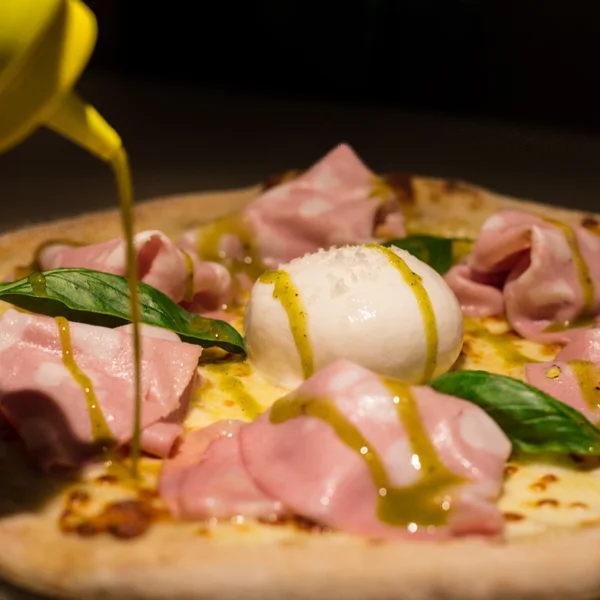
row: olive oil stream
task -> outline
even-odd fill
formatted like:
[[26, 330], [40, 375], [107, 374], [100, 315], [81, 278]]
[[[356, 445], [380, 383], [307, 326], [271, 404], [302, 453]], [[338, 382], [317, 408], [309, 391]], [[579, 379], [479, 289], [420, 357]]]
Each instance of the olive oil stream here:
[[116, 181], [120, 206], [122, 226], [126, 243], [127, 274], [130, 297], [130, 313], [132, 328], [134, 359], [134, 417], [133, 434], [131, 444], [131, 453], [132, 475], [137, 479], [139, 470], [141, 427], [141, 361], [140, 308], [138, 277], [138, 266], [133, 237], [133, 189], [128, 159], [126, 151], [122, 147], [114, 155], [110, 162]]

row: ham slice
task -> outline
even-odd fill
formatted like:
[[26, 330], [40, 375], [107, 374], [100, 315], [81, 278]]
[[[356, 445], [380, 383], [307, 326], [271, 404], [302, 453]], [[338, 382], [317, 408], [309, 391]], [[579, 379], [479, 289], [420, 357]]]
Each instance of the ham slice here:
[[[43, 468], [78, 467], [98, 450], [91, 424], [99, 422], [88, 406], [84, 382], [78, 382], [63, 362], [63, 348], [57, 321], [51, 318], [8, 310], [0, 320], [0, 412], [13, 426]], [[202, 350], [198, 346], [182, 343], [173, 332], [142, 325], [142, 449], [158, 456], [167, 456], [182, 430], [182, 422], [190, 396], [197, 382], [197, 364]], [[112, 329], [71, 322], [69, 326], [73, 359], [80, 371], [89, 378], [98, 407], [115, 443], [122, 446], [130, 441], [133, 429], [133, 358], [130, 326]]]
[[[241, 217], [264, 264], [269, 268], [273, 268], [296, 257], [338, 244], [373, 242], [383, 230], [387, 237], [402, 237], [406, 234], [398, 195], [367, 168], [348, 145], [340, 144], [310, 169], [298, 177], [267, 190], [246, 206]], [[244, 259], [246, 251], [235, 230], [239, 225], [229, 227], [226, 218], [218, 242], [222, 256], [233, 256], [240, 260]], [[197, 235], [205, 235], [201, 230], [187, 232], [177, 243], [191, 253], [198, 246]]]
[[577, 331], [570, 342], [557, 354], [555, 361], [544, 363], [530, 363], [525, 366], [525, 376], [528, 383], [567, 405], [579, 411], [589, 420], [595, 423], [600, 422], [600, 328]]
[[280, 503], [261, 492], [250, 477], [242, 463], [239, 444], [239, 430], [244, 425], [242, 421], [229, 420], [218, 422], [206, 428], [195, 431], [187, 435], [174, 457], [166, 463], [162, 470], [159, 483], [159, 490], [170, 511], [176, 518], [188, 520], [216, 518], [223, 519], [239, 515], [270, 520], [282, 515], [282, 507]]
[[[510, 443], [494, 422], [477, 406], [423, 387], [411, 388], [415, 411], [411, 414], [410, 435], [425, 437], [411, 442], [392, 393], [378, 375], [342, 359], [313, 375], [298, 390], [278, 401], [272, 409], [250, 424], [223, 422], [188, 435], [177, 455], [162, 468], [160, 491], [175, 517], [188, 519], [214, 517], [226, 518], [237, 514], [272, 518], [286, 511], [325, 526], [375, 538], [391, 539], [408, 537], [435, 538], [469, 534], [495, 535], [503, 530], [503, 517], [493, 502], [501, 490], [504, 464], [511, 450]], [[283, 422], [276, 422], [282, 409], [298, 401], [305, 404], [297, 415]], [[383, 494], [390, 493], [387, 509], [394, 519], [389, 524], [377, 514]], [[308, 402], [322, 415], [339, 415], [330, 421], [309, 415]], [[437, 479], [421, 479], [419, 460], [425, 473], [437, 468]], [[380, 457], [380, 466], [371, 471], [368, 464], [375, 464], [373, 451]], [[408, 388], [399, 384], [404, 394]]]
[[[159, 231], [144, 231], [134, 236], [134, 244], [137, 252], [139, 277], [141, 281], [158, 289], [175, 302], [190, 301], [197, 311], [213, 310], [230, 301], [232, 293], [232, 278], [224, 267], [216, 263], [199, 261], [195, 253], [190, 253], [188, 258], [166, 235]], [[72, 267], [90, 269], [122, 276], [126, 276], [126, 245], [122, 237], [105, 242], [83, 246], [73, 246], [65, 244], [50, 244], [41, 250], [38, 257], [38, 262], [42, 270]], [[192, 274], [194, 281], [189, 281]]]
[[[470, 534], [497, 534], [503, 529], [503, 518], [493, 502], [500, 492], [504, 465], [511, 449], [510, 442], [494, 422], [479, 407], [458, 399], [440, 394], [427, 387], [410, 388], [417, 409], [411, 420], [410, 431], [413, 436], [419, 426], [426, 432], [426, 445], [433, 447], [434, 457], [451, 483], [439, 486], [423, 484], [422, 492], [414, 493], [421, 477], [420, 460], [426, 473], [433, 465], [427, 458], [428, 449], [408, 440], [409, 431], [400, 417], [392, 393], [377, 375], [348, 361], [341, 360], [320, 371], [240, 433], [242, 453], [247, 469], [260, 488], [279, 499], [294, 513], [336, 529], [376, 538], [431, 537]], [[310, 402], [320, 414], [339, 414], [333, 422], [344, 423], [340, 432], [327, 420], [308, 415], [303, 408], [299, 415], [284, 422], [273, 423], [273, 413], [281, 403]], [[393, 496], [392, 487], [399, 491], [396, 505], [390, 504], [398, 520], [392, 525], [379, 518], [378, 509], [387, 493]], [[447, 517], [441, 507], [436, 507], [430, 514], [422, 508], [440, 494], [452, 507]], [[374, 464], [373, 453], [377, 456], [389, 485], [382, 487], [369, 469], [369, 464]], [[359, 439], [352, 430], [356, 430], [365, 442], [359, 449], [349, 447]], [[445, 525], [428, 521], [433, 515], [448, 521]]]
[[461, 303], [464, 313], [471, 316], [499, 315], [504, 312], [514, 330], [525, 338], [540, 342], [566, 343], [578, 328], [594, 325], [600, 313], [600, 238], [582, 227], [571, 227], [521, 211], [505, 210], [492, 215], [483, 225], [473, 251], [462, 263], [449, 271], [445, 278]]

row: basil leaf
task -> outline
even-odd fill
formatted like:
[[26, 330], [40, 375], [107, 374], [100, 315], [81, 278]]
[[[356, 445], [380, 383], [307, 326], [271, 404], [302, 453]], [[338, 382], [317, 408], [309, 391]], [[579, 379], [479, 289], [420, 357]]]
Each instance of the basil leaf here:
[[414, 256], [427, 264], [441, 274], [446, 273], [452, 265], [452, 239], [448, 238], [420, 235], [415, 235], [404, 238], [391, 240], [383, 244], [385, 246], [395, 246], [405, 250]]
[[576, 410], [551, 397], [540, 390], [523, 382], [506, 376], [480, 371], [463, 371], [447, 373], [431, 381], [429, 385], [439, 392], [465, 399], [481, 407], [500, 427], [511, 440], [514, 449], [529, 453], [553, 453], [600, 454], [600, 430]]
[[[109, 327], [116, 327], [130, 322], [128, 281], [124, 277], [87, 269], [66, 268], [33, 274], [28, 277], [12, 282], [0, 284], [0, 299], [31, 312], [48, 316], [61, 316], [73, 321]], [[179, 335], [183, 341], [206, 347], [218, 347], [230, 352], [242, 355], [245, 351], [243, 339], [236, 330], [224, 321], [193, 315], [175, 303], [160, 291], [140, 281], [139, 288], [141, 307], [141, 322], [173, 331]]]
[[404, 249], [433, 268], [440, 274], [444, 274], [450, 269], [453, 264], [457, 264], [461, 259], [472, 251], [474, 241], [466, 238], [451, 238], [423, 235], [412, 235], [405, 238], [394, 239], [381, 244], [384, 246], [395, 246]]

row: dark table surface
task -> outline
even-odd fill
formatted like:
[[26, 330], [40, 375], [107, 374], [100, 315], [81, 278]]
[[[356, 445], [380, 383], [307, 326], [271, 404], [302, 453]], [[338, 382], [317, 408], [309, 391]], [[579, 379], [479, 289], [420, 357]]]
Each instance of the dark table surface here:
[[[84, 77], [79, 88], [121, 134], [130, 153], [138, 198], [192, 191], [231, 188], [254, 184], [273, 172], [309, 165], [342, 140], [350, 143], [373, 170], [382, 172], [396, 170], [468, 180], [510, 195], [600, 212], [600, 136], [594, 136], [384, 109], [288, 99], [263, 94], [171, 84], [120, 80], [105, 76]], [[111, 174], [105, 165], [48, 131], [40, 131], [20, 146], [0, 157], [0, 229], [5, 230], [29, 223], [111, 206], [116, 203]], [[14, 589], [0, 585], [0, 600], [31, 600], [32, 596], [17, 594]]]

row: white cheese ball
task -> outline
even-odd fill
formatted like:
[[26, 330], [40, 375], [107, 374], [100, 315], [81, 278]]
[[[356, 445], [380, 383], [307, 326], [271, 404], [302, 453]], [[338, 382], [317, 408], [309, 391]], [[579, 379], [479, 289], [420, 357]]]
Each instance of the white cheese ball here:
[[[377, 247], [356, 245], [323, 250], [301, 257], [279, 267], [290, 276], [306, 315], [306, 332], [312, 355], [313, 373], [338, 359], [345, 358], [382, 375], [392, 376], [414, 384], [423, 383], [427, 372], [427, 338], [425, 321], [415, 288], [408, 283], [386, 255]], [[281, 385], [291, 388], [298, 386], [305, 378], [301, 358], [290, 325], [290, 319], [280, 300], [273, 297], [274, 284], [259, 280], [252, 289], [245, 319], [246, 342], [250, 359], [256, 368]], [[463, 319], [459, 303], [442, 276], [426, 264], [402, 249], [392, 247], [392, 251], [403, 260], [410, 270], [419, 275], [435, 317], [435, 324], [431, 328], [437, 335], [437, 363], [430, 377], [445, 373], [452, 365], [460, 354], [463, 338]]]

